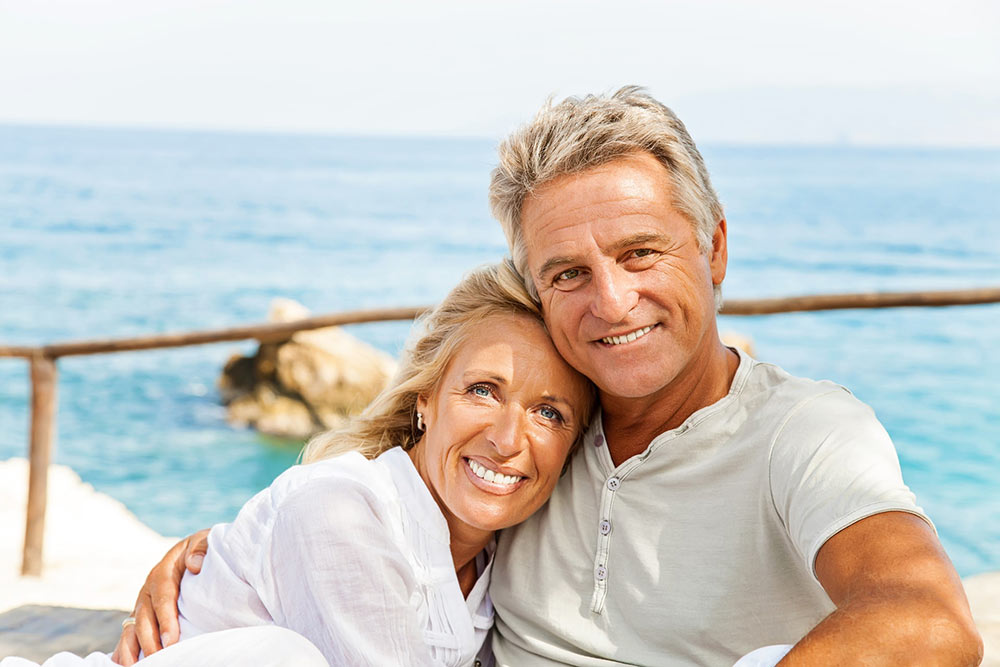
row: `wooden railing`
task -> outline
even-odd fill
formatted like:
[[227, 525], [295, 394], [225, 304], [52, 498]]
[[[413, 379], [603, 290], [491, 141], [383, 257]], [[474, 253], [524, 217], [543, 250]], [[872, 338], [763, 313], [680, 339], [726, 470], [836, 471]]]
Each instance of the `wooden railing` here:
[[[416, 307], [353, 311], [312, 317], [285, 323], [260, 324], [217, 330], [160, 334], [141, 337], [63, 342], [39, 346], [0, 346], [0, 357], [24, 358], [30, 362], [31, 392], [31, 423], [29, 437], [29, 478], [22, 575], [41, 575], [48, 468], [52, 458], [57, 410], [58, 361], [59, 357], [178, 347], [253, 339], [270, 343], [288, 340], [295, 332], [339, 325], [413, 319], [430, 308]], [[838, 309], [972, 305], [1000, 302], [1000, 287], [929, 292], [839, 294], [727, 301], [720, 312], [725, 315], [753, 315]]]
[[172, 333], [129, 338], [63, 342], [35, 347], [0, 345], [0, 357], [19, 357], [29, 360], [31, 384], [31, 417], [29, 437], [29, 475], [25, 533], [21, 574], [39, 576], [42, 570], [42, 555], [47, 495], [47, 480], [54, 444], [54, 427], [56, 422], [58, 373], [57, 361], [60, 357], [167, 348], [255, 339], [262, 342], [279, 342], [289, 339], [295, 332], [345, 324], [412, 319], [425, 311], [428, 307], [417, 307], [345, 312], [308, 318], [286, 323], [271, 323], [208, 331]]

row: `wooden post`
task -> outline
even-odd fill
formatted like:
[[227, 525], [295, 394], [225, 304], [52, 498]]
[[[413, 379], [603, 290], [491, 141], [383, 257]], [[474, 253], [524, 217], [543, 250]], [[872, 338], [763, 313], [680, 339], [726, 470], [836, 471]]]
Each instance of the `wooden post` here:
[[58, 374], [55, 358], [37, 354], [30, 359], [30, 372], [32, 387], [29, 463], [29, 476], [26, 523], [22, 567], [22, 575], [40, 576], [42, 571], [42, 556], [47, 493], [48, 468], [52, 458], [56, 417]]

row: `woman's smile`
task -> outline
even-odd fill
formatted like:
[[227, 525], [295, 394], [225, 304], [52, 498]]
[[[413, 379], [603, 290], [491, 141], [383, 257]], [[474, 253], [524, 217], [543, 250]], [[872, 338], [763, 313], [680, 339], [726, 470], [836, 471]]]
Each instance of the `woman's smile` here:
[[489, 493], [500, 495], [511, 493], [527, 478], [519, 474], [508, 474], [499, 471], [501, 466], [489, 467], [490, 463], [481, 463], [473, 458], [467, 457], [463, 459], [474, 483], [479, 488]]

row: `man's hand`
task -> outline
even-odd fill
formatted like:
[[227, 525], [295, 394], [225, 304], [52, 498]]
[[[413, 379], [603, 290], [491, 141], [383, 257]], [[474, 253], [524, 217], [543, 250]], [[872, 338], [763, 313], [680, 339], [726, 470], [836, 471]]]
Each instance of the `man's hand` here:
[[815, 562], [816, 576], [837, 608], [798, 643], [779, 665], [872, 665], [934, 665], [978, 665], [982, 659], [983, 645], [973, 620], [960, 579], [930, 526], [917, 516], [902, 512], [887, 512], [863, 519], [830, 538], [819, 551]]
[[133, 613], [137, 623], [124, 627], [117, 646], [112, 656], [113, 661], [127, 667], [133, 665], [138, 659], [140, 648], [146, 657], [179, 640], [179, 628], [177, 604], [181, 580], [186, 569], [194, 574], [199, 573], [208, 547], [207, 538], [209, 532], [206, 528], [178, 542], [150, 572], [137, 598]]

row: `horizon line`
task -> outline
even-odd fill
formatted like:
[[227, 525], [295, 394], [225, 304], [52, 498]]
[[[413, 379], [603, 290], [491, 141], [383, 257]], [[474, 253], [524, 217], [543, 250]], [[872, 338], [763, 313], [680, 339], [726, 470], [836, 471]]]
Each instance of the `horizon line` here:
[[[63, 130], [147, 132], [168, 134], [173, 133], [334, 138], [437, 140], [473, 140], [495, 142], [500, 141], [506, 133], [492, 135], [484, 133], [458, 131], [453, 133], [410, 131], [358, 131], [310, 128], [226, 127], [210, 125], [175, 125], [148, 123], [49, 121], [29, 121], [13, 119], [0, 119], [0, 128], [16, 129], [21, 128]], [[852, 148], [991, 151], [1000, 150], [1000, 143], [948, 143], [935, 141], [921, 142], [878, 142], [840, 138], [827, 140], [800, 140], [777, 141], [723, 138], [697, 140], [698, 145], [719, 147], [824, 148]]]

